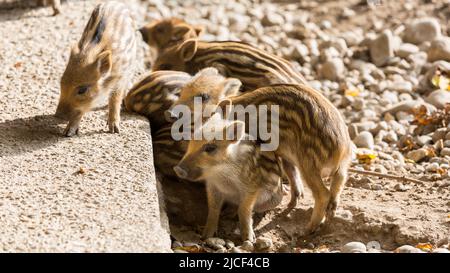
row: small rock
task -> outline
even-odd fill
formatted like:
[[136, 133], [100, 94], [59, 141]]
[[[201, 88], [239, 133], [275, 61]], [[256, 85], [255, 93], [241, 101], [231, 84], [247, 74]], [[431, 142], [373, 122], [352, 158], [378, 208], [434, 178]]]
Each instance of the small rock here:
[[437, 172], [437, 171], [440, 167], [438, 163], [435, 162], [430, 164], [424, 169], [428, 172]]
[[269, 12], [265, 14], [261, 21], [262, 25], [265, 26], [283, 25], [285, 21], [283, 17], [283, 16], [274, 12]]
[[379, 250], [381, 250], [381, 246], [379, 242], [375, 241], [372, 241], [368, 242], [366, 246], [369, 251], [374, 249]]
[[230, 240], [226, 240], [226, 242], [225, 246], [227, 249], [231, 249], [231, 248], [235, 247], [235, 246], [234, 242]]
[[263, 237], [261, 237], [257, 239], [255, 243], [255, 246], [257, 250], [263, 250], [271, 248], [273, 244], [272, 239]]
[[396, 142], [398, 141], [398, 137], [396, 133], [397, 132], [390, 130], [392, 131], [385, 132], [387, 133], [383, 136], [382, 140], [383, 140], [389, 143]]
[[335, 217], [336, 219], [340, 219], [342, 220], [351, 222], [353, 219], [353, 215], [351, 211], [349, 210], [337, 210], [336, 213]]
[[431, 93], [424, 100], [437, 108], [442, 109], [444, 108], [446, 103], [450, 103], [450, 92], [443, 90], [436, 90]]
[[441, 29], [438, 20], [434, 18], [422, 18], [416, 20], [410, 24], [406, 26], [404, 33], [404, 37], [403, 37], [406, 42], [411, 43], [418, 45], [424, 42], [430, 42], [441, 36]]
[[416, 139], [417, 144], [420, 146], [424, 146], [431, 143], [432, 141], [432, 137], [428, 135], [421, 135], [423, 136], [418, 136]]
[[411, 93], [413, 89], [411, 82], [405, 81], [395, 81], [391, 83], [386, 87], [390, 90], [395, 91], [402, 93]]
[[291, 253], [293, 252], [293, 248], [288, 244], [286, 244], [282, 246], [278, 249], [279, 254], [280, 253]]
[[366, 253], [367, 251], [366, 245], [360, 242], [350, 242], [343, 246], [341, 250], [342, 253]]
[[225, 240], [224, 240], [220, 238], [212, 237], [213, 238], [209, 238], [205, 241], [208, 246], [214, 249], [219, 249], [221, 247], [225, 246]]
[[408, 187], [407, 187], [401, 183], [399, 183], [394, 186], [394, 190], [401, 192], [404, 192], [408, 190]]
[[386, 30], [381, 34], [374, 40], [370, 43], [369, 47], [370, 51], [370, 55], [373, 63], [377, 66], [381, 66], [386, 64], [394, 55], [393, 42], [393, 38], [391, 30]]
[[178, 247], [183, 247], [183, 244], [181, 242], [177, 241], [173, 241], [172, 244], [171, 248], [174, 249]]
[[232, 247], [230, 251], [232, 253], [242, 253], [242, 250], [237, 247]]
[[447, 133], [447, 129], [445, 128], [440, 128], [438, 129], [433, 133], [432, 138], [433, 142], [437, 142], [438, 140], [443, 139], [445, 138]]
[[442, 149], [440, 153], [441, 156], [450, 156], [450, 148], [446, 147]]
[[353, 106], [353, 108], [357, 110], [361, 110], [365, 108], [366, 107], [366, 103], [364, 99], [360, 98], [356, 98], [352, 106]]
[[412, 54], [416, 53], [420, 50], [419, 49], [416, 45], [408, 43], [402, 43], [396, 51], [396, 55], [402, 58], [406, 58]]
[[450, 250], [449, 250], [445, 248], [437, 248], [433, 250], [432, 249], [431, 253], [450, 253]]
[[414, 150], [407, 153], [406, 158], [413, 160], [414, 162], [418, 162], [426, 157], [427, 157], [428, 153], [427, 149], [421, 148], [420, 149]]
[[246, 251], [251, 252], [254, 250], [254, 246], [252, 242], [248, 240], [244, 241], [240, 247], [241, 249]]
[[393, 252], [397, 253], [425, 253], [422, 251], [421, 250], [409, 245], [404, 245], [398, 248]]
[[442, 60], [446, 61], [450, 61], [450, 37], [443, 37], [443, 38], [432, 41], [430, 46], [427, 52], [428, 56], [428, 61], [432, 62]]
[[357, 135], [353, 141], [355, 145], [359, 148], [364, 148], [373, 149], [374, 147], [374, 140], [373, 136], [370, 132], [364, 131]]
[[345, 69], [345, 67], [343, 61], [339, 58], [332, 58], [331, 60], [327, 61], [323, 64], [320, 66], [319, 73], [320, 77], [333, 81], [336, 81], [343, 76]]
[[174, 253], [189, 253], [189, 252], [184, 250], [178, 249], [173, 250]]
[[214, 252], [217, 253], [227, 253], [227, 249], [225, 247], [221, 246], [219, 246], [219, 248]]

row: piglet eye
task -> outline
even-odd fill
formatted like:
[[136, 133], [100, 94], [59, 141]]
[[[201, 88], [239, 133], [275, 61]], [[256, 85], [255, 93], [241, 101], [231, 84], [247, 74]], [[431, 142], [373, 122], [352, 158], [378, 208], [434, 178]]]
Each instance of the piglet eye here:
[[204, 151], [208, 153], [212, 153], [212, 152], [216, 151], [217, 147], [217, 145], [213, 144], [206, 144], [204, 147]]
[[201, 97], [204, 102], [205, 102], [209, 101], [210, 97], [208, 94], [204, 93], [200, 95], [202, 96]]
[[86, 93], [89, 89], [89, 87], [87, 86], [80, 86], [79, 88], [78, 86], [77, 93], [78, 95], [82, 95]]

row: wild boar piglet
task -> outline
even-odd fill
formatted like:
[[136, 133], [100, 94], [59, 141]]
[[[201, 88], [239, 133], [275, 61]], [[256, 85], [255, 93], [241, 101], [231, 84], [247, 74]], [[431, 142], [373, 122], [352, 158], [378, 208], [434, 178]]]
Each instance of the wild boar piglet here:
[[186, 154], [174, 169], [179, 177], [191, 180], [205, 180], [206, 184], [208, 207], [208, 213], [207, 222], [203, 234], [204, 238], [212, 237], [216, 233], [222, 206], [225, 201], [237, 205], [242, 240], [255, 241], [252, 220], [253, 211], [264, 211], [276, 207], [281, 201], [283, 194], [283, 189], [281, 181], [282, 163], [275, 153], [261, 151], [259, 144], [255, 141], [248, 140], [245, 130], [245, 124], [240, 121], [230, 121], [223, 119], [219, 114], [215, 114], [198, 130], [205, 135], [214, 130], [223, 136], [219, 139], [208, 140], [205, 138], [201, 140], [190, 140]]
[[64, 133], [65, 137], [78, 134], [80, 121], [85, 113], [101, 105], [105, 100], [109, 100], [108, 128], [110, 133], [118, 133], [119, 129], [121, 104], [125, 93], [128, 88], [133, 77], [136, 58], [136, 30], [135, 23], [127, 6], [118, 2], [110, 1], [96, 6], [85, 28], [81, 38], [77, 44], [73, 46], [67, 66], [61, 78], [61, 92], [56, 116], [69, 121]]

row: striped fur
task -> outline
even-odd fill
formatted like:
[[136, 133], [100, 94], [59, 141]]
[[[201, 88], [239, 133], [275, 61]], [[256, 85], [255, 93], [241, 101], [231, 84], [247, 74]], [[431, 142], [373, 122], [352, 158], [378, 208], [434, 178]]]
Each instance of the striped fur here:
[[146, 116], [150, 122], [152, 133], [158, 131], [167, 125], [172, 125], [165, 118], [164, 114], [172, 105], [178, 101], [180, 91], [182, 86], [191, 79], [190, 75], [186, 73], [177, 71], [159, 71], [155, 72], [152, 72], [147, 75], [140, 81], [134, 85], [125, 98], [125, 105], [127, 110]]
[[[311, 220], [308, 226], [309, 233], [315, 231], [326, 215], [328, 219], [334, 216], [341, 192], [345, 182], [349, 165], [351, 160], [351, 141], [345, 123], [338, 110], [320, 93], [305, 85], [294, 85], [281, 84], [260, 88], [252, 92], [233, 97], [219, 104], [224, 111], [227, 105], [240, 105], [244, 106], [251, 105], [279, 105], [279, 146], [275, 153], [283, 159], [283, 165], [288, 164], [299, 170], [303, 181], [307, 184], [312, 191], [315, 200], [315, 204]], [[331, 187], [329, 191], [325, 186], [321, 177], [331, 175]]]
[[[203, 100], [203, 108], [209, 105], [214, 105], [227, 96], [233, 95], [237, 93], [241, 83], [235, 79], [226, 79], [221, 75], [219, 75], [217, 70], [212, 68], [206, 68], [197, 73], [194, 77], [183, 85], [180, 92], [180, 99], [172, 106], [181, 105], [186, 105], [193, 111], [193, 97], [205, 97], [207, 94], [207, 101]], [[155, 166], [158, 171], [167, 176], [176, 176], [173, 169], [176, 166], [187, 151], [188, 141], [174, 141], [171, 134], [171, 124], [167, 124], [164, 128], [158, 130], [153, 136], [153, 148], [155, 160]], [[272, 178], [278, 181], [283, 173], [277, 168], [278, 163], [274, 164], [273, 160], [267, 160], [274, 155], [267, 152], [265, 157], [255, 153], [253, 160], [264, 169], [262, 171], [266, 174], [272, 173]], [[267, 194], [265, 201], [258, 205], [257, 211], [264, 211], [276, 207], [281, 199], [281, 192], [277, 192], [278, 195]], [[300, 194], [304, 190], [294, 189], [290, 206], [294, 206]], [[257, 178], [263, 182], [269, 176], [265, 175]], [[176, 73], [171, 71], [154, 72], [155, 73]], [[194, 120], [192, 120], [191, 129], [194, 128], [193, 124]], [[272, 181], [272, 184], [276, 183]]]
[[[238, 213], [241, 229], [242, 240], [254, 241], [255, 237], [252, 226], [252, 211], [265, 211], [275, 207], [281, 202], [283, 195], [283, 189], [281, 181], [282, 163], [275, 153], [261, 151], [259, 144], [254, 141], [244, 140], [240, 141], [222, 140], [190, 140], [185, 156], [175, 168], [176, 173], [182, 177], [202, 179], [206, 180], [206, 187], [208, 203], [208, 216], [203, 235], [204, 239], [214, 236], [217, 230], [222, 204], [228, 201], [238, 206]], [[207, 121], [201, 130], [212, 124], [216, 129], [221, 130], [226, 134], [226, 129], [236, 123], [225, 121], [215, 115]]]
[[[193, 98], [206, 94], [208, 94], [209, 100], [203, 102], [203, 106], [212, 105], [216, 104], [227, 95], [233, 95], [237, 93], [239, 86], [229, 86], [226, 92], [223, 87], [226, 83], [235, 83], [236, 79], [227, 79], [220, 75], [216, 69], [211, 68], [207, 68], [200, 71], [193, 77], [184, 83], [179, 92], [179, 99], [170, 107], [165, 110], [169, 110], [173, 107], [180, 104], [185, 105], [193, 111]], [[167, 176], [177, 177], [173, 169], [185, 153], [187, 146], [187, 141], [183, 140], [179, 141], [172, 140], [171, 129], [172, 123], [166, 123], [163, 128], [157, 130], [153, 135], [153, 147], [155, 160], [155, 166], [158, 171]], [[164, 71], [152, 72], [154, 73], [164, 74], [167, 73], [182, 73], [184, 72]], [[193, 119], [194, 113], [192, 112], [191, 128], [194, 128], [193, 123]], [[149, 103], [144, 103], [144, 109]]]
[[177, 18], [170, 18], [152, 22], [147, 24], [138, 30], [141, 32], [143, 40], [155, 51], [155, 55], [158, 55], [168, 48], [181, 43], [191, 38], [198, 38], [204, 28], [198, 26], [194, 26], [189, 24], [185, 21], [181, 19]]
[[108, 124], [110, 133], [119, 133], [120, 108], [125, 93], [134, 74], [134, 67], [136, 59], [136, 30], [135, 23], [128, 8], [122, 3], [112, 1], [97, 5], [89, 20], [79, 41], [72, 49], [68, 64], [61, 79], [61, 93], [56, 115], [70, 121], [64, 133], [67, 137], [78, 133], [79, 124], [83, 115], [100, 104], [105, 99], [109, 99], [109, 109]]
[[215, 67], [225, 76], [239, 79], [243, 84], [243, 90], [253, 90], [260, 87], [281, 83], [299, 83], [306, 84], [306, 81], [302, 75], [296, 71], [292, 65], [287, 61], [281, 58], [263, 51], [245, 43], [228, 41], [218, 42], [205, 42], [194, 39], [189, 39], [180, 45], [169, 48], [158, 57], [153, 68], [154, 71], [159, 70], [176, 70], [194, 74], [201, 69], [207, 67]]

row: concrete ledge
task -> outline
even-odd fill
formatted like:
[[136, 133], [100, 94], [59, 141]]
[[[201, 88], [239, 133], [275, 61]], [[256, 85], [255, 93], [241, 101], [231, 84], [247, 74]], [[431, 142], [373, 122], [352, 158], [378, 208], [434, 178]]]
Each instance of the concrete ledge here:
[[[102, 126], [85, 131], [83, 136], [71, 138], [61, 138], [58, 134], [62, 128], [52, 123], [53, 118], [48, 115], [13, 120], [0, 123], [0, 217], [2, 224], [0, 228], [0, 251], [32, 251], [45, 252], [49, 251], [90, 252], [104, 251], [163, 252], [170, 250], [170, 239], [166, 230], [162, 227], [161, 216], [150, 147], [151, 147], [148, 122], [141, 118], [125, 116], [121, 135], [112, 135], [102, 132]], [[101, 121], [96, 114], [92, 117], [93, 121]]]
[[139, 117], [123, 114], [120, 134], [106, 134], [106, 110], [90, 112], [83, 120], [80, 127], [81, 133], [80, 137], [65, 138], [60, 135], [66, 124], [58, 124], [52, 115], [56, 107], [59, 91], [59, 79], [64, 69], [69, 53], [69, 45], [78, 39], [96, 1], [74, 1], [63, 5], [67, 12], [58, 17], [48, 17], [48, 9], [0, 11], [0, 36], [6, 38], [1, 42], [0, 70], [0, 252], [170, 252], [170, 238], [167, 228], [167, 218], [159, 203], [152, 156], [150, 130], [147, 120]]

